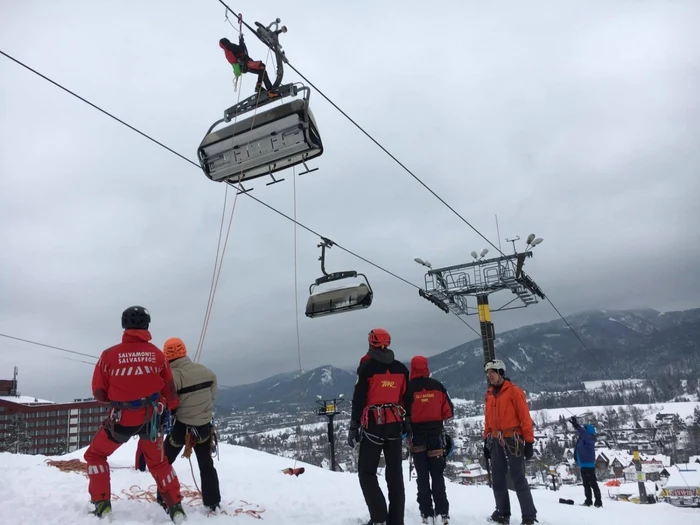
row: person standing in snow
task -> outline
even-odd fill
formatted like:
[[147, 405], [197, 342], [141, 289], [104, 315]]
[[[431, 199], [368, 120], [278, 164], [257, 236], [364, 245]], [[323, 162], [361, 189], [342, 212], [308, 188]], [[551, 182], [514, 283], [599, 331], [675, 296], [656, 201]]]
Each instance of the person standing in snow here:
[[[408, 426], [404, 419], [410, 420], [410, 408], [405, 402], [409, 373], [408, 368], [395, 358], [394, 352], [389, 347], [391, 343], [390, 334], [384, 329], [376, 328], [368, 333], [369, 349], [359, 363], [352, 401], [351, 421], [348, 433], [347, 443], [352, 449], [359, 442], [358, 474], [363, 495], [370, 514], [368, 525], [404, 525], [405, 495], [402, 467], [402, 433]], [[377, 479], [377, 471], [382, 451], [385, 458], [385, 472], [389, 502], [388, 506]]]
[[[595, 453], [596, 431], [593, 425], [587, 424], [581, 426], [578, 422], [576, 417], [574, 415], [568, 420], [577, 431], [579, 435], [575, 448], [575, 457], [580, 469], [584, 489], [585, 499], [583, 505], [588, 506], [602, 507], [602, 503], [600, 490], [597, 481], [595, 469]], [[594, 494], [595, 502], [591, 499]]]
[[427, 359], [422, 356], [413, 356], [410, 365], [410, 377], [406, 397], [406, 405], [410, 405], [411, 445], [411, 452], [417, 476], [417, 500], [423, 523], [428, 523], [429, 518], [439, 517], [438, 523], [445, 525], [449, 522], [449, 504], [445, 488], [444, 472], [451, 439], [444, 431], [444, 421], [454, 416], [454, 406], [443, 384], [438, 380], [431, 378]]
[[91, 512], [101, 518], [111, 512], [110, 470], [107, 458], [132, 437], [138, 434], [146, 463], [162, 494], [168, 514], [174, 522], [185, 517], [181, 502], [180, 484], [176, 473], [163, 454], [159, 440], [159, 435], [164, 426], [163, 415], [165, 406], [175, 411], [178, 406], [178, 398], [170, 367], [162, 352], [150, 342], [151, 336], [149, 329], [151, 318], [149, 312], [141, 306], [131, 306], [123, 312], [121, 322], [123, 330], [122, 342], [103, 351], [95, 367], [92, 380], [92, 391], [96, 400], [111, 404], [110, 412], [91, 442], [84, 456], [89, 483], [88, 489], [95, 509]]
[[524, 391], [505, 377], [505, 363], [501, 360], [494, 360], [485, 363], [484, 368], [490, 384], [485, 399], [484, 440], [484, 456], [491, 461], [493, 491], [496, 502], [496, 509], [488, 521], [509, 525], [511, 510], [506, 478], [509, 470], [521, 508], [522, 520], [521, 525], [533, 525], [536, 521], [536, 510], [530, 489], [525, 474], [525, 461], [533, 457], [534, 429]]
[[[217, 375], [204, 365], [193, 362], [187, 355], [187, 348], [180, 338], [170, 338], [164, 344], [163, 353], [169, 362], [179, 398], [179, 406], [175, 414], [175, 421], [169, 435], [165, 440], [165, 454], [169, 463], [173, 463], [182, 449], [194, 450], [199, 468], [201, 481], [202, 504], [213, 512], [219, 507], [221, 499], [218, 475], [213, 462], [212, 451], [214, 444], [213, 413], [217, 390]], [[158, 497], [159, 503], [162, 498], [159, 492]]]

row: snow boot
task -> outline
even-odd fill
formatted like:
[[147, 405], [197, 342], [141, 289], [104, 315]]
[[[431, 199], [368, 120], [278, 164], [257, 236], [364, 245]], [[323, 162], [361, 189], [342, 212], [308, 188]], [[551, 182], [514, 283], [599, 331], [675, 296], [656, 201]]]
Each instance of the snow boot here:
[[593, 507], [600, 508], [603, 506], [601, 500], [596, 500]]
[[449, 519], [450, 519], [449, 515], [439, 515], [435, 517], [435, 525], [448, 525], [449, 523]]
[[509, 525], [510, 521], [510, 516], [501, 514], [498, 510], [495, 510], [489, 518], [487, 518], [487, 521], [501, 524], [505, 525]]
[[181, 503], [177, 503], [168, 508], [168, 514], [173, 522], [177, 524], [183, 523], [187, 518]]
[[534, 518], [522, 518], [522, 520], [521, 525], [533, 525], [536, 523], [540, 523]]
[[592, 501], [590, 500], [586, 500], [580, 505], [590, 507], [592, 505]]
[[110, 514], [112, 509], [110, 500], [100, 500], [91, 502], [94, 506], [94, 510], [90, 511], [91, 514], [93, 514], [99, 518], [103, 518]]

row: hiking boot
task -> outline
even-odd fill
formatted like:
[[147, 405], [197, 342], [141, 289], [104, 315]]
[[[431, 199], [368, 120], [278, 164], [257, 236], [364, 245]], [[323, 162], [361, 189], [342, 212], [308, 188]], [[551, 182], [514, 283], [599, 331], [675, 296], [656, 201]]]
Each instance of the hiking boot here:
[[109, 514], [110, 514], [112, 509], [110, 500], [100, 500], [91, 502], [94, 506], [94, 510], [90, 511], [91, 514], [93, 514], [99, 518], [103, 518]]
[[183, 523], [187, 518], [181, 503], [176, 503], [168, 508], [168, 514], [173, 522], [177, 524]]
[[509, 523], [510, 515], [506, 515], [502, 514], [497, 510], [495, 510], [492, 514], [487, 520], [488, 521], [497, 523], [505, 525], [509, 525]]

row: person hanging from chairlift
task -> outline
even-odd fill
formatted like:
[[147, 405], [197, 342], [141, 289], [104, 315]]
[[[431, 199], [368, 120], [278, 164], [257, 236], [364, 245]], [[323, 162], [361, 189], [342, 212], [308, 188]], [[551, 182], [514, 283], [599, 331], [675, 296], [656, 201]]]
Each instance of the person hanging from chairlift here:
[[232, 43], [229, 39], [225, 38], [220, 39], [219, 43], [220, 47], [224, 50], [226, 59], [232, 66], [236, 77], [238, 77], [243, 73], [256, 73], [258, 77], [255, 89], [256, 92], [260, 92], [264, 82], [266, 91], [268, 98], [276, 97], [280, 95], [273, 87], [266, 70], [265, 64], [261, 61], [255, 61], [250, 58], [244, 38], [241, 32], [238, 45]]
[[[394, 353], [390, 348], [391, 336], [385, 329], [375, 328], [368, 334], [369, 348], [359, 363], [352, 402], [352, 411], [347, 443], [352, 449], [359, 441], [358, 475], [361, 487], [370, 515], [369, 525], [404, 525], [405, 494], [402, 466], [402, 439], [407, 433], [410, 410], [405, 398], [409, 379], [409, 370], [404, 364], [396, 360]], [[386, 462], [385, 472], [389, 502], [388, 508], [377, 478], [377, 471], [382, 451]]]

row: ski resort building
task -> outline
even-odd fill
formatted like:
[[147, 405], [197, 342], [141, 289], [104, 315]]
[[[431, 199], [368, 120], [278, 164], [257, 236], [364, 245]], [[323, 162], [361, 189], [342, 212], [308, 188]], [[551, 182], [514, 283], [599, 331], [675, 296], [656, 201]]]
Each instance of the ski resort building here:
[[107, 414], [108, 406], [91, 398], [83, 399], [74, 399], [73, 402], [59, 403], [19, 394], [16, 378], [11, 380], [0, 380], [0, 451], [31, 454], [55, 455], [73, 451], [88, 445]]

